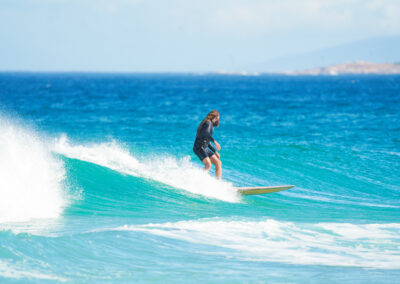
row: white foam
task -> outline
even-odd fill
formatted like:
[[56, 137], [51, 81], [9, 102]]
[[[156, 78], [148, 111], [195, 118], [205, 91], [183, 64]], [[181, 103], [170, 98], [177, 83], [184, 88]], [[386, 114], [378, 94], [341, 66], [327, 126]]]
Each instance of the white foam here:
[[312, 265], [349, 266], [388, 269], [400, 269], [400, 224], [396, 223], [388, 224], [357, 224], [329, 223], [309, 224], [282, 222], [270, 219], [263, 221], [225, 221], [220, 219], [184, 221], [174, 223], [152, 224], [119, 227], [111, 230], [132, 231], [138, 231], [165, 237], [181, 240], [193, 243], [215, 246], [233, 250], [231, 255], [243, 259], [257, 261], [268, 261], [295, 264]]
[[23, 267], [16, 267], [16, 264], [12, 265], [5, 262], [0, 261], [0, 276], [8, 278], [19, 279], [27, 278], [30, 279], [53, 280], [59, 281], [64, 283], [67, 279], [60, 277], [49, 274], [45, 274], [40, 272], [34, 271], [30, 271]]
[[66, 197], [63, 192], [63, 183], [65, 172], [62, 162], [54, 158], [42, 140], [32, 131], [18, 125], [8, 119], [0, 117], [0, 223], [27, 221], [39, 218], [57, 218], [62, 212], [63, 208], [66, 204]]
[[71, 145], [65, 135], [57, 139], [54, 147], [54, 151], [68, 157], [97, 164], [106, 167], [124, 174], [147, 178], [193, 193], [229, 202], [237, 202], [240, 200], [231, 183], [218, 180], [194, 165], [190, 161], [190, 157], [182, 159], [177, 159], [173, 157], [161, 157], [137, 159], [127, 150], [115, 142], [86, 145]]

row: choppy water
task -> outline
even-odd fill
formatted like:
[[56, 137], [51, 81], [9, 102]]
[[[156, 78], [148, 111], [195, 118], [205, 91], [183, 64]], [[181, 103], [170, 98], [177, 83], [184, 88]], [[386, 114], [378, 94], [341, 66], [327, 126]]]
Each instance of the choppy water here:
[[[2, 73], [0, 81], [0, 282], [68, 282], [72, 283], [131, 282], [176, 282], [339, 283], [396, 283], [400, 277], [400, 76], [301, 77], [135, 74], [62, 74]], [[222, 123], [213, 136], [220, 142], [224, 181], [218, 181], [201, 170], [201, 164], [191, 150], [198, 122], [212, 109], [219, 109]], [[269, 195], [241, 197], [236, 195], [233, 186], [279, 185], [296, 184], [294, 189]]]

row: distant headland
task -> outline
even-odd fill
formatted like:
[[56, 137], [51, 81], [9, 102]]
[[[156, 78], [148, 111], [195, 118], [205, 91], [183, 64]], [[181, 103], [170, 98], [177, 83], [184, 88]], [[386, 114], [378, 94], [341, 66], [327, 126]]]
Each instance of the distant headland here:
[[358, 74], [400, 74], [400, 63], [375, 63], [363, 61], [352, 62], [343, 64], [339, 64], [323, 67], [307, 69], [299, 71], [289, 72], [284, 72], [284, 74], [293, 75], [335, 75]]

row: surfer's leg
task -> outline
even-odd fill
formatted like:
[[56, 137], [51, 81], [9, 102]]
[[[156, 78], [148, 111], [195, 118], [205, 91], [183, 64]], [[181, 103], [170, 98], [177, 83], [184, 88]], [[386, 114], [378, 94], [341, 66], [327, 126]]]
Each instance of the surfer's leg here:
[[204, 170], [209, 171], [209, 170], [211, 167], [211, 162], [209, 157], [207, 157], [202, 160], [202, 161], [204, 165], [205, 165]]
[[215, 172], [218, 179], [221, 179], [222, 175], [222, 163], [220, 159], [219, 160], [215, 154], [210, 157], [211, 162], [214, 164], [216, 169]]

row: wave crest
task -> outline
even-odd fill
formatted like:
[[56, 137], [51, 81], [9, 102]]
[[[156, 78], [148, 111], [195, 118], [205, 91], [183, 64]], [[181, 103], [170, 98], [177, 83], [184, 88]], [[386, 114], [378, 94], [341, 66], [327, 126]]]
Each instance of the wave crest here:
[[67, 199], [63, 191], [63, 182], [65, 178], [65, 173], [64, 166], [62, 162], [53, 157], [47, 146], [37, 134], [21, 126], [6, 118], [0, 118], [0, 223], [9, 222], [22, 222], [40, 218], [54, 218], [59, 217], [62, 212], [63, 208], [67, 203]]
[[213, 198], [228, 202], [239, 202], [240, 199], [232, 184], [228, 182], [218, 180], [191, 163], [190, 158], [177, 159], [173, 157], [163, 156], [159, 156], [155, 158], [147, 158], [135, 157], [127, 150], [115, 142], [84, 145], [71, 145], [65, 135], [56, 140], [54, 151], [67, 157], [84, 161], [100, 165], [106, 167], [124, 174], [151, 179], [191, 193], [202, 195], [206, 197]]

